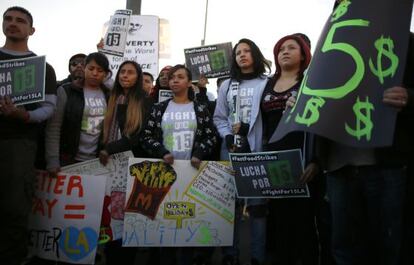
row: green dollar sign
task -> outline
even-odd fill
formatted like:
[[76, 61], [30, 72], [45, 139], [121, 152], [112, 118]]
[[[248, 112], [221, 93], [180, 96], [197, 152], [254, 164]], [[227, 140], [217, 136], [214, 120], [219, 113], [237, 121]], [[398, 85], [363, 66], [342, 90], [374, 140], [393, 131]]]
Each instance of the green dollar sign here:
[[[355, 130], [351, 128], [345, 123], [345, 128], [347, 133], [355, 137], [359, 140], [360, 140], [364, 135], [369, 142], [371, 138], [371, 133], [373, 128], [373, 124], [371, 118], [371, 111], [375, 109], [374, 108], [373, 104], [369, 102], [369, 98], [367, 96], [365, 102], [361, 102], [358, 97], [356, 102], [353, 107], [353, 110], [355, 114], [356, 118], [356, 128]], [[362, 122], [364, 126], [363, 128], [361, 122]], [[364, 113], [361, 111], [364, 110]]]
[[[374, 75], [378, 77], [381, 84], [385, 83], [384, 82], [384, 77], [390, 76], [393, 77], [398, 67], [399, 63], [399, 59], [397, 55], [393, 52], [394, 46], [394, 41], [390, 38], [385, 38], [382, 36], [377, 40], [376, 40], [374, 45], [378, 51], [377, 58], [377, 67], [376, 69], [370, 57], [369, 64], [370, 68]], [[382, 59], [383, 55], [387, 57], [391, 62], [391, 64], [389, 68], [385, 70], [382, 69]]]
[[325, 100], [323, 98], [319, 97], [311, 97], [307, 102], [302, 116], [297, 115], [295, 119], [296, 122], [299, 123], [307, 125], [308, 127], [313, 124], [317, 122], [319, 119], [319, 108], [320, 108], [325, 104]]
[[351, 3], [351, 1], [347, 0], [343, 0], [338, 6], [335, 10], [332, 15], [331, 22], [338, 20], [341, 17], [347, 13], [348, 9], [348, 7]]

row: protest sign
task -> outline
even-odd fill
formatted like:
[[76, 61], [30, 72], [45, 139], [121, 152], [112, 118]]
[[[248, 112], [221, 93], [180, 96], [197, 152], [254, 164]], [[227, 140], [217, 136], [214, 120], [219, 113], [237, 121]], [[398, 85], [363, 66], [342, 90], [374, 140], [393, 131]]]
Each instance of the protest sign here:
[[0, 61], [0, 96], [9, 96], [15, 105], [21, 105], [43, 101], [45, 96], [45, 78], [46, 60], [45, 56], [37, 56], [35, 57], [31, 57], [19, 59]]
[[147, 247], [166, 246], [228, 246], [233, 244], [233, 230], [235, 199], [235, 190], [230, 168], [219, 162], [204, 162], [199, 172], [191, 166], [190, 161], [180, 160], [175, 160], [173, 165], [167, 164], [160, 160], [152, 159], [130, 158], [129, 163], [129, 170], [127, 196], [124, 224], [123, 246], [143, 246]]
[[127, 32], [129, 27], [130, 19], [132, 12], [131, 10], [117, 10], [113, 16], [111, 16], [110, 22], [106, 33], [104, 39], [104, 47], [100, 50], [107, 54], [123, 57], [125, 49], [127, 36]]
[[104, 243], [121, 238], [122, 236], [126, 188], [127, 182], [128, 159], [133, 156], [131, 151], [121, 153], [113, 154], [107, 165], [103, 166], [99, 161], [99, 159], [95, 159], [67, 166], [62, 168], [62, 171], [74, 174], [83, 174], [99, 176], [107, 181], [104, 202], [102, 220], [99, 243]]
[[413, 0], [402, 0], [397, 3], [389, 0], [373, 0], [359, 1], [343, 0], [328, 19], [315, 50], [315, 53], [307, 72], [305, 73], [295, 107], [285, 113], [275, 133], [271, 138], [270, 142], [277, 141], [291, 131], [308, 131], [347, 145], [358, 147], [373, 147], [388, 146], [392, 144], [397, 110], [384, 104], [382, 100], [384, 91], [389, 88], [401, 85], [405, 66]]
[[173, 92], [170, 90], [160, 89], [159, 92], [159, 102], [161, 102], [171, 98], [173, 98]]
[[230, 74], [231, 59], [232, 51], [232, 44], [229, 42], [225, 43], [185, 49], [184, 52], [186, 63], [187, 68], [189, 68], [192, 74], [193, 81], [199, 80], [201, 74], [208, 78], [215, 78], [227, 76]]
[[50, 178], [47, 172], [39, 172], [36, 179], [36, 185], [35, 194], [30, 215], [29, 228], [29, 244], [32, 254], [45, 259], [64, 262], [82, 264], [94, 264], [99, 234], [102, 210], [102, 205], [105, 189], [106, 179], [99, 176], [87, 175], [59, 174], [57, 178]]
[[230, 159], [234, 171], [238, 197], [245, 198], [286, 198], [309, 197], [309, 192], [306, 184], [300, 183], [299, 179], [303, 171], [300, 148], [293, 150], [255, 153], [229, 153]]
[[108, 54], [108, 59], [110, 63], [110, 68], [113, 74], [112, 76], [114, 79], [120, 65], [123, 61], [130, 60], [137, 62], [141, 66], [142, 71], [151, 73], [154, 77], [158, 76], [158, 61], [159, 41], [158, 37], [159, 31], [159, 18], [156, 16], [150, 16], [146, 15], [142, 16], [135, 15], [131, 15], [127, 32], [126, 43], [124, 54], [121, 57]]

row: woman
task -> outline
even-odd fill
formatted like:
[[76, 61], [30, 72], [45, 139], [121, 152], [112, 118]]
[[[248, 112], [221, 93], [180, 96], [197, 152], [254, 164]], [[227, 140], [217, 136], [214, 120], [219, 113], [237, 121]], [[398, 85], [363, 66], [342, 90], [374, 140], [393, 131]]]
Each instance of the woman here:
[[[138, 140], [146, 115], [145, 110], [147, 106], [146, 94], [143, 88], [143, 74], [139, 65], [133, 61], [124, 61], [120, 66], [115, 79], [114, 86], [109, 99], [107, 111], [104, 122], [103, 135], [103, 140], [104, 148], [100, 151], [99, 156], [100, 161], [103, 165], [107, 164], [110, 155], [128, 150], [132, 150], [135, 157], [147, 157], [146, 153], [140, 146]], [[135, 248], [122, 248], [122, 240], [115, 240], [105, 244], [106, 264], [133, 264], [137, 251]], [[102, 218], [101, 229], [106, 228], [106, 234], [112, 235], [111, 226], [111, 213], [104, 207]], [[105, 197], [105, 202], [109, 205], [111, 199], [110, 194]]]
[[[192, 74], [184, 65], [176, 65], [170, 69], [168, 76], [169, 86], [173, 93], [173, 98], [156, 104], [153, 106], [144, 130], [144, 135], [142, 143], [146, 150], [149, 150], [154, 157], [161, 158], [168, 164], [173, 164], [175, 159], [186, 160], [190, 160], [192, 166], [198, 169], [202, 160], [210, 156], [216, 143], [215, 129], [208, 111], [205, 105], [200, 104], [193, 100], [194, 95], [191, 86]], [[177, 252], [179, 259], [179, 264], [190, 264], [192, 257], [194, 248], [179, 248]], [[170, 264], [172, 261], [170, 253], [158, 256], [163, 259], [160, 264]], [[169, 248], [162, 248], [161, 252], [169, 252]]]
[[109, 91], [103, 84], [104, 80], [110, 73], [109, 62], [105, 55], [97, 52], [88, 55], [85, 59], [85, 79], [82, 87], [78, 87], [71, 83], [66, 84], [58, 88], [57, 93], [58, 97], [57, 102], [57, 108], [54, 115], [47, 125], [46, 132], [46, 151], [47, 169], [52, 175], [56, 175], [60, 171], [60, 167], [78, 162], [96, 158], [98, 153], [98, 146], [101, 136], [103, 125], [103, 121], [107, 106], [107, 98]]
[[[230, 79], [224, 81], [220, 87], [214, 117], [214, 122], [220, 135], [223, 139], [221, 154], [221, 159], [228, 160], [228, 152], [258, 152], [262, 150], [262, 118], [260, 112], [260, 102], [262, 93], [267, 82], [267, 77], [264, 75], [270, 67], [260, 50], [254, 42], [248, 39], [241, 39], [234, 48], [232, 54], [232, 63], [230, 73]], [[250, 218], [252, 262], [264, 262], [265, 257], [266, 211], [266, 202], [261, 199], [248, 200], [247, 208], [249, 212]], [[236, 215], [235, 233], [235, 239], [234, 248], [225, 250], [225, 262], [234, 262], [238, 259], [237, 254], [238, 233], [237, 228], [241, 217]], [[240, 204], [236, 207], [241, 208]]]
[[[264, 149], [267, 151], [276, 151], [294, 149], [304, 149], [304, 132], [292, 132], [279, 141], [272, 143], [268, 143], [282, 117], [288, 99], [296, 94], [299, 90], [304, 71], [308, 67], [311, 57], [309, 47], [301, 37], [296, 35], [289, 35], [280, 39], [276, 44], [274, 48], [274, 56], [276, 67], [276, 72], [267, 84], [263, 93], [261, 104], [264, 128]], [[272, 251], [277, 264], [295, 264], [299, 261], [303, 264], [317, 264], [318, 260], [318, 245], [314, 220], [314, 214], [312, 210], [311, 199], [296, 199], [283, 199], [271, 200], [269, 204], [270, 212], [268, 220], [270, 233], [275, 236], [270, 238], [275, 238], [273, 244], [276, 251]], [[316, 172], [317, 168], [315, 164], [311, 163], [307, 168], [300, 181], [306, 182], [310, 180]]]
[[100, 152], [99, 157], [101, 162], [106, 165], [109, 155], [128, 150], [132, 150], [135, 157], [146, 157], [146, 152], [140, 146], [138, 142], [139, 133], [141, 130], [145, 120], [146, 114], [145, 110], [151, 107], [146, 99], [146, 94], [143, 88], [143, 74], [139, 65], [133, 61], [126, 61], [121, 64], [115, 79], [114, 87], [109, 98], [108, 109], [104, 119], [103, 141], [104, 147]]

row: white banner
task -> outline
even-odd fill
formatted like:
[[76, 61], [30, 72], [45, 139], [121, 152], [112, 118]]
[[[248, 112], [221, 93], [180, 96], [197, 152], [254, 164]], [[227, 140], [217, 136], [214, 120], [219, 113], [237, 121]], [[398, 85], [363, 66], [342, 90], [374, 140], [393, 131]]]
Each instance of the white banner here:
[[154, 77], [158, 76], [158, 63], [159, 41], [158, 35], [159, 33], [159, 18], [156, 16], [144, 16], [132, 15], [130, 18], [125, 50], [123, 57], [108, 55], [108, 57], [110, 64], [110, 69], [112, 70], [113, 74], [112, 78], [114, 79], [121, 63], [126, 60], [132, 60], [138, 63], [141, 67], [142, 71], [151, 73]]
[[199, 172], [190, 165], [190, 161], [178, 160], [171, 166], [159, 160], [153, 159], [130, 158], [127, 194], [127, 200], [125, 210], [123, 242], [123, 246], [141, 246], [145, 247], [168, 246], [229, 246], [233, 244], [233, 232], [235, 197], [235, 188], [231, 168], [220, 162], [204, 162]]
[[83, 264], [94, 264], [99, 234], [102, 210], [102, 205], [106, 183], [106, 179], [99, 176], [61, 173], [57, 178], [49, 178], [47, 172], [40, 172], [37, 176], [35, 195], [33, 201], [32, 210], [30, 216], [29, 228], [30, 234], [29, 242], [32, 254], [49, 260]]

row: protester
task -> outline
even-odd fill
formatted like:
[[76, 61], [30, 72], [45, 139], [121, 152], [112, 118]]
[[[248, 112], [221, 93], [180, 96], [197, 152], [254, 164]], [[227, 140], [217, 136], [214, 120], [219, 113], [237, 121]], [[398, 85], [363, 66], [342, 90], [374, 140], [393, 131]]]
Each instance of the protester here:
[[[232, 54], [232, 61], [230, 75], [230, 79], [224, 81], [220, 87], [214, 117], [214, 122], [220, 135], [223, 139], [221, 154], [221, 159], [229, 161], [228, 152], [258, 152], [262, 150], [262, 119], [260, 111], [260, 100], [268, 78], [264, 75], [270, 67], [260, 50], [254, 42], [248, 39], [242, 39], [234, 46]], [[266, 226], [266, 201], [262, 199], [249, 200], [247, 207], [250, 217], [250, 227], [252, 264], [264, 262], [265, 256]], [[236, 264], [238, 261], [238, 230], [239, 224], [241, 218], [240, 213], [242, 206], [240, 202], [236, 205], [235, 235], [233, 248], [225, 248], [224, 264]], [[240, 106], [239, 110], [236, 106]]]
[[104, 54], [96, 52], [88, 55], [85, 60], [85, 77], [83, 87], [74, 86], [72, 83], [68, 83], [58, 88], [58, 98], [57, 109], [51, 120], [48, 123], [46, 130], [46, 152], [47, 168], [51, 175], [55, 175], [60, 171], [60, 167], [78, 162], [96, 158], [98, 154], [98, 146], [101, 136], [103, 125], [104, 116], [107, 108], [107, 99], [109, 91], [103, 84], [105, 77], [110, 73], [108, 60]]
[[[109, 156], [115, 153], [132, 150], [135, 157], [147, 157], [146, 153], [140, 146], [138, 141], [140, 132], [145, 121], [146, 111], [150, 106], [145, 107], [146, 103], [146, 94], [143, 88], [143, 74], [139, 65], [133, 61], [124, 61], [120, 66], [114, 82], [114, 86], [109, 99], [107, 111], [105, 116], [103, 134], [103, 142], [104, 146], [99, 155], [100, 162], [105, 166], [108, 162]], [[107, 265], [114, 264], [133, 264], [137, 250], [134, 248], [122, 248], [122, 240], [116, 240], [106, 244], [105, 249]], [[100, 227], [110, 227], [110, 223], [104, 223], [104, 220], [111, 220], [110, 213], [104, 210], [103, 216], [106, 213], [108, 218], [102, 218], [103, 222]]]
[[[411, 156], [413, 152], [412, 130], [409, 124], [413, 122], [414, 112], [413, 101], [414, 91], [412, 87], [412, 72], [405, 72], [404, 83], [407, 87], [397, 86], [386, 89], [383, 93], [382, 100], [385, 105], [394, 108], [398, 113], [395, 125], [394, 137], [392, 146], [381, 148], [361, 148], [345, 145], [319, 136], [315, 142], [316, 154], [321, 164], [323, 170], [327, 172], [327, 188], [332, 216], [332, 250], [336, 264], [399, 264], [402, 258], [401, 251], [403, 236], [403, 210], [405, 199], [407, 171], [407, 167], [411, 166]], [[295, 101], [290, 99], [287, 106], [294, 106]], [[413, 68], [407, 66], [407, 70]]]
[[[265, 151], [278, 151], [296, 149], [301, 149], [303, 154], [305, 150], [305, 132], [294, 132], [290, 133], [280, 140], [276, 142], [269, 142], [279, 123], [285, 110], [288, 98], [298, 93], [305, 69], [307, 68], [311, 59], [311, 55], [308, 44], [299, 35], [289, 35], [280, 39], [276, 44], [273, 51], [276, 67], [276, 71], [274, 75], [267, 84], [263, 93], [261, 104], [261, 111], [263, 116]], [[316, 229], [314, 220], [315, 216], [311, 198], [291, 198], [289, 199], [278, 199], [270, 200], [269, 205], [269, 215], [268, 219], [269, 229], [273, 234], [267, 234], [273, 239], [274, 247], [271, 252], [275, 264], [301, 264], [318, 265], [318, 245]], [[315, 163], [310, 163], [302, 177], [302, 182], [309, 182], [319, 170]]]
[[101, 162], [106, 166], [109, 155], [128, 150], [132, 150], [135, 157], [146, 157], [147, 152], [142, 149], [138, 141], [139, 135], [145, 122], [148, 111], [151, 107], [146, 99], [146, 94], [143, 88], [143, 74], [139, 65], [133, 61], [126, 61], [121, 64], [115, 79], [114, 87], [110, 96], [106, 116], [105, 114], [103, 140], [104, 146], [99, 155]]
[[[155, 157], [164, 159], [164, 163], [173, 164], [175, 159], [185, 160], [189, 160], [192, 166], [198, 169], [202, 160], [211, 155], [213, 148], [216, 143], [215, 130], [210, 114], [205, 106], [194, 101], [194, 96], [191, 87], [192, 74], [184, 65], [176, 65], [170, 69], [168, 77], [170, 87], [173, 93], [173, 98], [156, 104], [153, 107], [150, 114], [144, 131], [142, 143], [144, 148], [150, 152]], [[178, 264], [186, 265], [192, 262], [194, 248], [180, 248], [177, 250], [178, 258]], [[171, 250], [162, 247], [160, 257], [162, 261], [160, 264], [172, 264]], [[176, 141], [173, 136], [183, 136], [181, 141]], [[176, 118], [181, 116], [181, 120]], [[165, 256], [165, 252], [170, 253]]]
[[173, 67], [168, 65], [164, 67], [163, 67], [160, 72], [158, 77], [157, 77], [155, 86], [153, 88], [151, 95], [155, 102], [158, 102], [159, 100], [159, 90], [170, 90], [168, 83], [169, 83], [168, 78], [168, 76], [169, 70]]
[[58, 87], [66, 83], [69, 83], [75, 80], [82, 80], [83, 82], [84, 76], [84, 71], [85, 61], [86, 55], [82, 53], [80, 53], [73, 55], [69, 60], [68, 69], [69, 67], [69, 73], [68, 77], [62, 80], [57, 83], [57, 87]]
[[147, 95], [149, 96], [151, 94], [154, 87], [153, 82], [154, 82], [154, 78], [152, 74], [148, 72], [143, 72], [143, 88]]
[[[42, 133], [44, 122], [53, 115], [56, 101], [56, 78], [54, 70], [50, 65], [46, 63], [45, 90], [45, 101], [16, 107], [9, 96], [0, 97], [0, 210], [1, 214], [0, 223], [0, 264], [14, 265], [21, 264], [26, 257], [29, 237], [27, 226], [28, 222], [28, 215], [32, 205], [32, 197], [34, 190], [35, 175], [34, 171], [38, 138]], [[29, 11], [21, 7], [14, 6], [7, 9], [3, 14], [3, 32], [6, 38], [4, 46], [0, 50], [0, 61], [25, 58], [36, 56], [33, 52], [29, 50], [28, 43], [29, 37], [34, 35], [33, 18]]]

